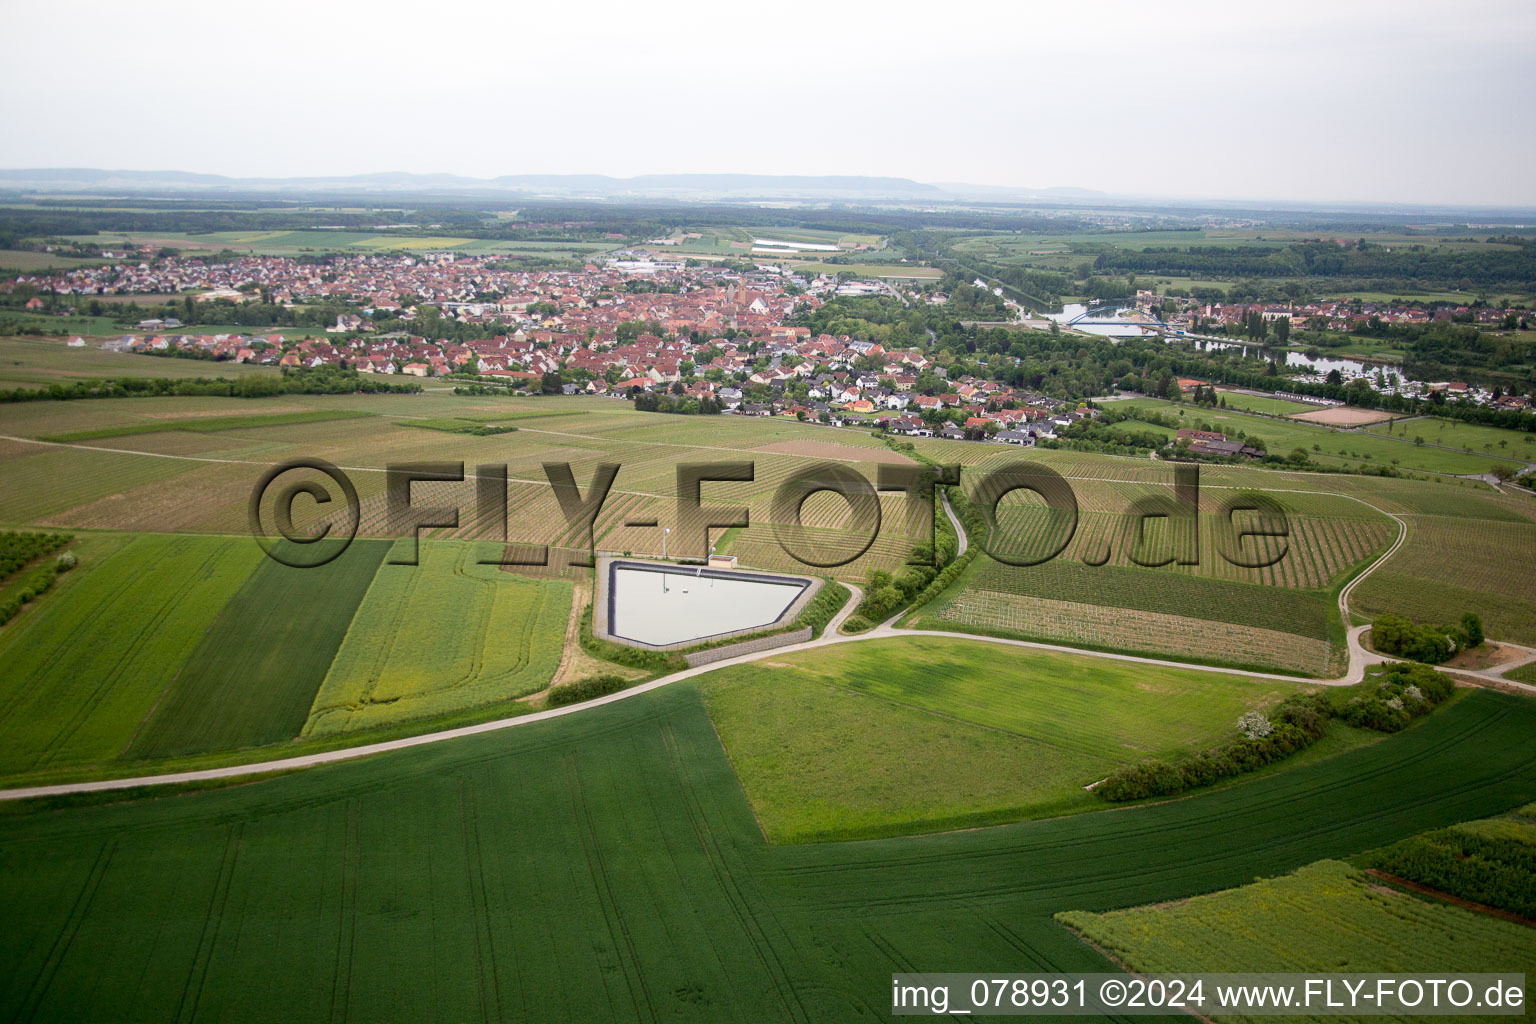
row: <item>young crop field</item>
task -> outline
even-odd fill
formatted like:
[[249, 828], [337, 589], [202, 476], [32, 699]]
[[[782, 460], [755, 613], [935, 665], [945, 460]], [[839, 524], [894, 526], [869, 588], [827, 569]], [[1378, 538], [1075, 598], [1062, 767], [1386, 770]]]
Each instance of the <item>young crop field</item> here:
[[1173, 757], [1191, 754], [1231, 736], [1242, 712], [1273, 703], [1297, 688], [1288, 685], [1213, 673], [1117, 664], [1080, 656], [1016, 649], [1000, 660], [997, 648], [984, 642], [925, 637], [882, 640], [796, 654], [722, 670], [700, 684], [712, 718], [767, 837], [774, 842], [803, 842], [909, 833], [1100, 808], [1102, 804], [1082, 789], [1115, 768], [1148, 756]]
[[39, 603], [43, 606], [0, 629], [0, 773], [8, 776], [105, 762], [120, 757], [159, 702], [228, 599], [238, 590], [264, 556], [247, 540], [142, 535], [97, 564], [82, 563], [69, 587]]
[[1479, 691], [1397, 736], [1338, 757], [1179, 801], [980, 829], [861, 843], [765, 844], [693, 683], [686, 683], [561, 719], [212, 791], [79, 807], [6, 806], [0, 818], [0, 898], [8, 918], [0, 934], [0, 1013], [14, 1019], [207, 1018], [254, 1020], [502, 1019], [526, 1012], [546, 1019], [832, 1022], [887, 1014], [893, 970], [974, 970], [982, 963], [1046, 972], [1113, 969], [1050, 915], [1179, 900], [1344, 855], [1536, 799], [1536, 706], [1510, 696]]
[[361, 601], [391, 544], [383, 541], [358, 541], [336, 560], [318, 568], [296, 569], [266, 558], [229, 599], [125, 753], [126, 758], [154, 759], [197, 753], [229, 751], [297, 738], [307, 720], [311, 705]]
[[1426, 900], [1377, 884], [1363, 872], [1337, 860], [1322, 860], [1283, 877], [1263, 879], [1240, 888], [1205, 895], [1170, 906], [1141, 907], [1098, 914], [1067, 911], [1058, 917], [1139, 972], [1470, 972], [1494, 970], [1536, 973], [1536, 950], [1527, 927], [1454, 906]]
[[1409, 535], [1402, 549], [1358, 586], [1351, 597], [1353, 607], [1371, 617], [1388, 611], [1422, 623], [1438, 625], [1456, 621], [1466, 610], [1480, 614], [1490, 638], [1526, 644], [1536, 643], [1536, 587], [1532, 586], [1531, 567], [1536, 564], [1536, 522], [1512, 523], [1422, 515], [1409, 518]]
[[380, 566], [317, 693], [302, 734], [306, 737], [334, 735], [502, 702], [544, 689], [559, 663], [571, 598], [570, 583], [523, 578], [478, 561], [499, 559], [502, 548], [492, 544], [436, 541], [421, 542], [419, 566], [389, 564], [410, 556], [412, 540], [396, 541], [389, 558]]

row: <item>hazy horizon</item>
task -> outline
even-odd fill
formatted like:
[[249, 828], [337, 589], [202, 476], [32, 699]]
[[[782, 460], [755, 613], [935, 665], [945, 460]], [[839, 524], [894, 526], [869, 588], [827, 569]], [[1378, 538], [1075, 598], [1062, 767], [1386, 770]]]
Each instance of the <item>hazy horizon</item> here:
[[[682, 173], [879, 176], [1019, 189], [1081, 188], [1127, 197], [1199, 200], [1486, 206], [1536, 206], [1533, 44], [1536, 6], [1504, 0], [1472, 0], [1452, 23], [1426, 3], [1300, 4], [1279, 16], [1200, 1], [1147, 8], [1109, 1], [1067, 10], [971, 7], [962, 20], [889, 5], [785, 6], [768, 15], [697, 4], [659, 8], [508, 9], [447, 0], [422, 24], [405, 5], [340, 3], [320, 9], [280, 0], [254, 19], [233, 11], [165, 0], [127, 8], [92, 2], [58, 47], [34, 45], [14, 55], [0, 75], [12, 95], [41, 97], [0, 110], [6, 167], [189, 171], [241, 178], [333, 177], [402, 171], [486, 178], [523, 174], [601, 174], [614, 177]], [[59, 31], [43, 8], [13, 8], [16, 38], [46, 39]]]

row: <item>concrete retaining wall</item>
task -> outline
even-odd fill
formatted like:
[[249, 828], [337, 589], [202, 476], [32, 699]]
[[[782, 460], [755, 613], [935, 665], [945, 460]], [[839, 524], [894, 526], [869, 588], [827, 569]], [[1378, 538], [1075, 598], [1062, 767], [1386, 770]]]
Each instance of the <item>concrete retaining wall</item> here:
[[809, 626], [799, 630], [709, 649], [685, 656], [690, 667], [695, 667], [720, 661], [747, 654], [805, 642], [812, 639], [813, 631]]

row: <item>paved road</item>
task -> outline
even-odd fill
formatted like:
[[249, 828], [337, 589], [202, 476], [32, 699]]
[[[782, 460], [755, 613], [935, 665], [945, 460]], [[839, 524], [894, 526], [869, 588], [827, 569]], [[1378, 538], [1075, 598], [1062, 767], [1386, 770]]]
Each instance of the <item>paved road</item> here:
[[[1349, 669], [1343, 677], [1333, 680], [1205, 666], [1170, 660], [1080, 649], [1064, 645], [989, 637], [957, 632], [895, 628], [894, 619], [856, 636], [839, 635], [837, 630], [863, 598], [860, 587], [849, 585], [853, 595], [818, 639], [748, 654], [677, 672], [592, 701], [468, 726], [313, 754], [216, 768], [133, 777], [0, 790], [0, 801], [213, 781], [301, 769], [341, 762], [550, 720], [635, 696], [725, 667], [833, 645], [897, 637], [944, 637], [1141, 664], [1310, 685], [1346, 686], [1361, 681], [1368, 665], [1393, 660], [1366, 650], [1359, 641], [1367, 626], [1354, 626], [1348, 632]], [[1353, 589], [1400, 549], [1407, 535], [1407, 523], [1398, 516], [1384, 512], [1399, 523], [1400, 535], [1389, 550], [1340, 591], [1339, 608], [1345, 624], [1350, 621], [1348, 598]], [[944, 496], [944, 510], [959, 534], [962, 554], [968, 547], [964, 529]], [[1495, 674], [1468, 672], [1536, 693], [1536, 686], [1500, 680]], [[1532, 657], [1500, 667], [1504, 672], [1536, 658], [1536, 650], [1527, 649]]]

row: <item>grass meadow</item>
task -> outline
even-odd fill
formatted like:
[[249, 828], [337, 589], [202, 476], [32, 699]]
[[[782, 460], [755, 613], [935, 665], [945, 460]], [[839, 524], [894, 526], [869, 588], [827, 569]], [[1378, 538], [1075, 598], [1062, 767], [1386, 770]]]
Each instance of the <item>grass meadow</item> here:
[[[1405, 470], [1460, 475], [1486, 473], [1494, 463], [1519, 466], [1506, 455], [1468, 453], [1412, 444], [1413, 431], [1403, 440], [1365, 431], [1342, 431], [1277, 418], [1248, 415], [1231, 408], [1223, 410], [1153, 399], [1134, 399], [1115, 403], [1116, 409], [1150, 409], [1179, 417], [1190, 422], [1204, 421], [1232, 437], [1241, 431], [1247, 436], [1262, 438], [1270, 452], [1283, 455], [1299, 447], [1317, 462], [1358, 468], [1364, 465], [1396, 465]], [[1505, 431], [1515, 443], [1520, 436]]]
[[1517, 459], [1536, 463], [1536, 434], [1474, 424], [1434, 417], [1420, 417], [1377, 424], [1365, 428], [1367, 432], [1412, 441], [1421, 437], [1425, 443], [1462, 449], [1483, 455]]
[[926, 831], [1102, 808], [1084, 788], [1122, 765], [1150, 756], [1175, 757], [1200, 751], [1232, 735], [1238, 716], [1295, 692], [1295, 686], [1214, 673], [1142, 666], [937, 637], [903, 637], [793, 654], [715, 672], [700, 684], [712, 717], [766, 835], [774, 842], [806, 842]]

